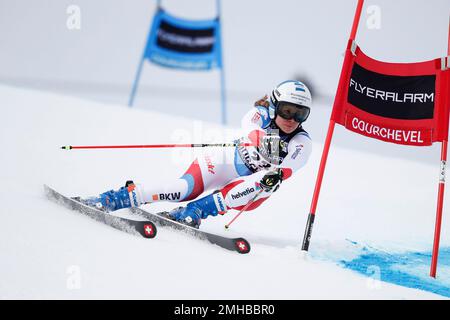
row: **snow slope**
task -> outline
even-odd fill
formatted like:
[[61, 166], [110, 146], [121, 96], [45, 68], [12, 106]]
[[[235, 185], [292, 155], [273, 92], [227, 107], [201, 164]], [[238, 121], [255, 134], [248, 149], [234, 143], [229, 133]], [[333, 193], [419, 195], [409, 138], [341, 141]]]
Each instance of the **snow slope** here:
[[[239, 218], [228, 233], [244, 236], [253, 243], [250, 255], [240, 255], [162, 228], [155, 240], [149, 240], [128, 235], [49, 202], [44, 196], [42, 185], [46, 183], [69, 195], [90, 195], [122, 185], [127, 179], [149, 184], [177, 177], [184, 171], [194, 155], [191, 150], [116, 150], [64, 151], [58, 148], [63, 145], [134, 144], [228, 141], [237, 134], [237, 130], [156, 113], [93, 102], [30, 90], [0, 86], [0, 102], [2, 106], [0, 120], [0, 217], [0, 298], [78, 299], [82, 298], [171, 299], [433, 299], [441, 296], [380, 281], [369, 272], [365, 276], [343, 267], [342, 262], [355, 260], [370, 248], [394, 254], [430, 250], [433, 233], [438, 168], [420, 163], [333, 147], [323, 185], [309, 257], [303, 260], [299, 250], [313, 189], [322, 147], [321, 141], [315, 141], [312, 158], [304, 170], [282, 185], [281, 189], [262, 207]], [[201, 227], [216, 232], [223, 232], [223, 226], [233, 215], [205, 220]], [[447, 195], [443, 223], [442, 247], [450, 247]], [[450, 268], [443, 266], [435, 283], [450, 287]], [[402, 267], [417, 273], [427, 282], [427, 270], [413, 264]], [[159, 204], [146, 209], [156, 210], [164, 205]], [[323, 125], [312, 120], [310, 126]], [[340, 136], [348, 135], [338, 128]]]

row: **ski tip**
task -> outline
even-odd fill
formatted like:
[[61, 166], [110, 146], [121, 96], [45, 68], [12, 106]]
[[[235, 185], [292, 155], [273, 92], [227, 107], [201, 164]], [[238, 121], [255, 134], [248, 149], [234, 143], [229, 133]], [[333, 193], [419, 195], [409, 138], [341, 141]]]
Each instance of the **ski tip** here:
[[238, 253], [242, 254], [246, 254], [250, 252], [251, 248], [249, 242], [243, 238], [238, 238], [234, 240], [235, 247]]
[[143, 225], [143, 233], [142, 233], [145, 238], [149, 238], [150, 239], [155, 238], [157, 234], [157, 229], [155, 225], [151, 222], [150, 221], [146, 221]]
[[49, 197], [52, 191], [52, 187], [51, 189], [47, 184], [43, 184], [43, 186], [44, 192], [47, 197]]
[[72, 146], [62, 146], [61, 149], [66, 150], [71, 150], [72, 148]]

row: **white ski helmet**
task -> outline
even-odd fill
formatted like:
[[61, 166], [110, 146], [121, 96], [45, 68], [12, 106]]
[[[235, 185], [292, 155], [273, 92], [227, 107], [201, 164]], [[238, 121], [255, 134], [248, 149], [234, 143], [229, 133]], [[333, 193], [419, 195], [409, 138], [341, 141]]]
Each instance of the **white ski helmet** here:
[[[312, 103], [312, 99], [311, 94], [309, 90], [306, 85], [299, 81], [291, 80], [287, 80], [277, 85], [272, 91], [270, 98], [269, 114], [272, 119], [276, 117], [278, 105], [282, 102], [286, 102], [297, 106], [300, 108], [308, 107], [308, 116]], [[306, 117], [303, 121], [306, 120], [307, 116]]]

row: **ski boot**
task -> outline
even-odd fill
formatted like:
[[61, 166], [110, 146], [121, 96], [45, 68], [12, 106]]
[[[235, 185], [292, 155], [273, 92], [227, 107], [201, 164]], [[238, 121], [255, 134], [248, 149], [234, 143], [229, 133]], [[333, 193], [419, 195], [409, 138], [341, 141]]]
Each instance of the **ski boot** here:
[[163, 214], [167, 218], [198, 229], [201, 223], [201, 219], [205, 219], [209, 216], [217, 216], [218, 213], [223, 214], [227, 211], [226, 208], [223, 196], [222, 196], [221, 192], [217, 191], [209, 195], [197, 200], [191, 202], [185, 207], [179, 207]]
[[118, 191], [111, 190], [101, 194], [97, 197], [92, 197], [85, 199], [80, 199], [81, 202], [89, 206], [94, 207], [102, 211], [107, 212], [111, 212], [119, 209], [132, 207], [136, 207], [144, 203], [139, 189], [132, 181], [127, 181], [124, 187], [121, 187]]

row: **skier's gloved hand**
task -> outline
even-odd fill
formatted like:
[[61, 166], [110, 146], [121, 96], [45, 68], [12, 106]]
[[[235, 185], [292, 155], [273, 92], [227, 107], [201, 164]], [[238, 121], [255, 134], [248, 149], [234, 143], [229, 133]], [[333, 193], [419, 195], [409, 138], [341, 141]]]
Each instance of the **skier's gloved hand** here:
[[282, 169], [279, 168], [273, 171], [270, 171], [264, 175], [260, 182], [260, 185], [262, 189], [266, 192], [270, 192], [272, 193], [278, 190], [283, 178], [283, 173]]

